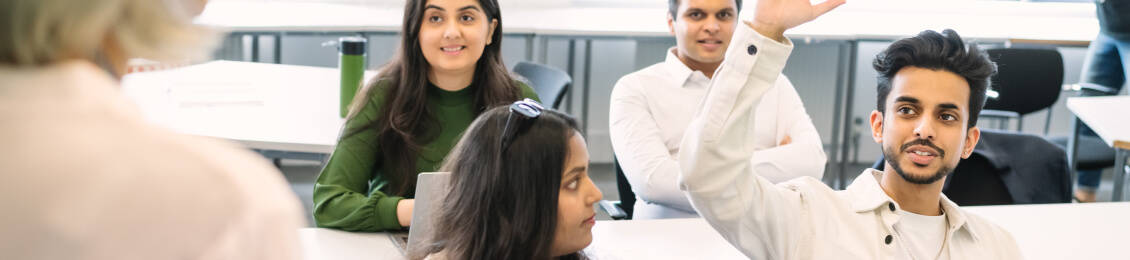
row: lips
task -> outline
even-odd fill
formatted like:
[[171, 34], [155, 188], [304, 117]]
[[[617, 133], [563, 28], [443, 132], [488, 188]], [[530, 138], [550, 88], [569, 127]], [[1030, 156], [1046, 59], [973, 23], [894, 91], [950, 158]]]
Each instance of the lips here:
[[697, 43], [702, 46], [707, 50], [710, 51], [714, 51], [720, 49], [722, 46], [723, 41], [716, 39], [701, 39], [703, 40], [698, 40]]
[[461, 53], [466, 47], [467, 46], [459, 45], [451, 45], [447, 46], [444, 46], [440, 48], [443, 53], [450, 55], [457, 55]]
[[921, 166], [927, 165], [937, 158], [940, 153], [936, 150], [925, 146], [917, 145], [904, 150], [908, 154], [908, 158], [914, 163]]
[[594, 213], [593, 215], [582, 222], [582, 225], [589, 225], [587, 226], [595, 225], [595, 218], [596, 214]]

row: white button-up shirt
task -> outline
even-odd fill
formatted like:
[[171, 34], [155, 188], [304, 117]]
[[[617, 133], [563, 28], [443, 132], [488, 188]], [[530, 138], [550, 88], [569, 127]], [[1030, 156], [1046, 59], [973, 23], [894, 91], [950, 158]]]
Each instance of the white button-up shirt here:
[[[765, 95], [777, 78], [792, 48], [791, 42], [781, 43], [748, 30], [739, 30], [738, 34], [752, 34], [735, 39], [716, 78], [712, 82], [701, 109], [687, 129], [679, 159], [682, 172], [680, 183], [694, 207], [717, 232], [751, 259], [900, 259], [911, 258], [908, 247], [895, 227], [901, 217], [896, 211], [899, 207], [880, 187], [878, 179], [884, 173], [870, 169], [865, 171], [844, 191], [835, 191], [814, 178], [803, 177], [775, 185], [760, 174], [747, 158], [755, 155], [754, 137], [747, 129], [758, 123], [758, 103], [773, 99]], [[942, 248], [942, 256], [954, 259], [1021, 259], [1017, 245], [1010, 234], [998, 226], [965, 212], [942, 194], [940, 203], [948, 223]], [[757, 54], [749, 54], [743, 46], [756, 46]]]
[[[680, 167], [677, 159], [684, 132], [706, 93], [710, 80], [701, 71], [693, 71], [676, 57], [673, 48], [667, 52], [666, 60], [622, 77], [613, 88], [610, 109], [610, 137], [617, 159], [639, 200], [635, 205], [634, 219], [697, 217], [688, 200], [678, 188], [677, 181]], [[771, 181], [778, 182], [802, 176], [822, 177], [826, 159], [820, 138], [793, 85], [782, 74], [764, 94], [775, 98], [766, 98], [757, 108], [757, 124], [750, 128], [755, 155], [751, 159], [755, 169]], [[791, 140], [791, 144], [778, 146], [787, 135]], [[747, 51], [745, 46], [731, 45], [743, 52]]]

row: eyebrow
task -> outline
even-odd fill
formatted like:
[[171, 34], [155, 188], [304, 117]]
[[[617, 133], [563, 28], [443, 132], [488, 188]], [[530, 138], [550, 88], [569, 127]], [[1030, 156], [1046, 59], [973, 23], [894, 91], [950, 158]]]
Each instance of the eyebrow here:
[[905, 96], [898, 96], [895, 101], [896, 103], [901, 102], [902, 102], [917, 104], [921, 102], [916, 98]]
[[573, 176], [581, 173], [585, 171], [587, 167], [585, 166], [579, 166], [573, 168], [569, 171], [565, 173], [565, 175], [563, 179], [569, 179], [573, 177]]
[[[476, 6], [472, 5], [468, 5], [458, 9], [460, 11], [471, 9], [471, 10], [482, 11]], [[443, 8], [435, 5], [429, 4], [425, 6], [425, 10], [428, 9], [436, 9], [441, 11], [445, 11], [447, 10]]]
[[956, 105], [952, 103], [942, 103], [937, 106], [943, 109], [947, 109], [960, 110], [957, 105]]

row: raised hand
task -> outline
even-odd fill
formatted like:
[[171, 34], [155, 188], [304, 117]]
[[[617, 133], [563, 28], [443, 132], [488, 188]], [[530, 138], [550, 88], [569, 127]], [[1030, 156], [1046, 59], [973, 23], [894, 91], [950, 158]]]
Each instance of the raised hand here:
[[785, 30], [792, 28], [804, 23], [811, 21], [820, 16], [845, 3], [847, 0], [828, 0], [814, 5], [808, 0], [758, 0], [756, 5], [753, 20], [748, 22], [751, 27], [763, 35], [780, 41], [784, 40], [783, 34]]

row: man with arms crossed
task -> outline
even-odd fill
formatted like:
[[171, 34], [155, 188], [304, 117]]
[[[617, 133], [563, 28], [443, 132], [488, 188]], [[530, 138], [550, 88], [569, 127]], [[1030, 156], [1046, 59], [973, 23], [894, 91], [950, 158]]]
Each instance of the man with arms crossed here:
[[[698, 217], [689, 201], [678, 188], [677, 182], [680, 169], [678, 159], [679, 145], [687, 126], [706, 93], [712, 78], [731, 77], [746, 77], [745, 72], [728, 75], [714, 74], [720, 65], [736, 30], [739, 35], [752, 35], [752, 28], [736, 23], [742, 0], [669, 0], [668, 25], [677, 42], [677, 46], [667, 50], [665, 61], [622, 77], [613, 88], [610, 109], [610, 129], [612, 144], [618, 160], [641, 203], [635, 204], [633, 219]], [[751, 131], [754, 151], [750, 168], [774, 183], [802, 176], [821, 178], [826, 160], [820, 137], [807, 114], [799, 96], [793, 86], [784, 75], [780, 75], [765, 94], [766, 98], [758, 105], [756, 123], [746, 130]], [[748, 52], [747, 46], [735, 46], [743, 52]]]
[[753, 20], [747, 23], [760, 35], [751, 40], [759, 51], [755, 56], [730, 50], [720, 72], [746, 73], [748, 77], [723, 78], [713, 82], [701, 109], [686, 131], [680, 155], [681, 185], [700, 214], [727, 240], [750, 258], [759, 259], [1021, 259], [1015, 240], [1008, 232], [981, 218], [963, 211], [941, 193], [944, 180], [961, 159], [969, 156], [979, 139], [976, 121], [983, 104], [989, 77], [995, 72], [995, 66], [982, 51], [971, 45], [967, 47], [955, 32], [947, 30], [942, 33], [926, 31], [914, 37], [897, 41], [876, 57], [874, 67], [879, 72], [878, 107], [870, 116], [873, 139], [882, 146], [887, 159], [885, 171], [865, 170], [845, 191], [834, 191], [816, 179], [802, 178], [775, 185], [752, 169], [748, 159], [754, 152], [751, 135], [746, 129], [755, 122], [757, 103], [773, 97], [763, 96], [783, 67], [792, 46], [782, 35], [783, 31], [818, 17], [844, 1], [830, 0], [814, 6], [805, 0], [760, 0]]

